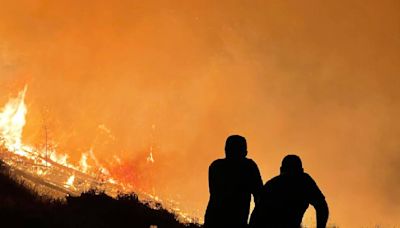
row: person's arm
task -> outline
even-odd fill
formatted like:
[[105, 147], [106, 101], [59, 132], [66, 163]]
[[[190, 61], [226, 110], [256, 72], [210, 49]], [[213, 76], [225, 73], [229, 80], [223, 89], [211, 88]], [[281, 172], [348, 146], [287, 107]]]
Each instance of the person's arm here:
[[309, 203], [316, 209], [317, 228], [326, 228], [326, 226], [328, 219], [329, 215], [329, 211], [327, 203], [324, 196], [319, 188], [313, 179], [307, 174], [304, 175], [306, 175], [306, 179], [308, 183], [309, 197]]
[[326, 226], [328, 219], [329, 215], [329, 211], [327, 203], [325, 199], [323, 199], [313, 205], [316, 211], [317, 228], [326, 228]]

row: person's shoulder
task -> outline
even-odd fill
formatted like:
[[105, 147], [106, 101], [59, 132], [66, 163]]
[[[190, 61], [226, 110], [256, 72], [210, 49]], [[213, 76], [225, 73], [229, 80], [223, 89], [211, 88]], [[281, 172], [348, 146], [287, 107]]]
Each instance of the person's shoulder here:
[[307, 173], [303, 173], [303, 178], [305, 182], [311, 184], [315, 184], [315, 182], [313, 178]]
[[282, 179], [281, 175], [277, 175], [279, 176], [276, 176], [267, 181], [264, 186], [268, 186], [273, 185], [280, 181]]
[[304, 180], [306, 184], [305, 186], [306, 186], [309, 193], [311, 204], [316, 204], [314, 203], [323, 200], [325, 197], [319, 188], [317, 184], [314, 180], [308, 173], [304, 173]]
[[210, 168], [213, 167], [219, 166], [225, 163], [226, 162], [225, 159], [220, 158], [222, 159], [217, 159], [213, 161], [210, 165]]

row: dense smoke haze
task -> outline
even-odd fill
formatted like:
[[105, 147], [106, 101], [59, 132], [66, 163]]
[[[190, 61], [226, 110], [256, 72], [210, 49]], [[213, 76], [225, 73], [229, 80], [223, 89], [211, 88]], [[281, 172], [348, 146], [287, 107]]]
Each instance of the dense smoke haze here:
[[[23, 138], [27, 144], [43, 145], [43, 127], [48, 128], [50, 144], [70, 155], [70, 159], [77, 161], [82, 153], [91, 150], [100, 160], [117, 164], [114, 171], [139, 187], [179, 202], [183, 208], [203, 217], [208, 198], [207, 172], [209, 164], [215, 159], [224, 156], [224, 141], [229, 134], [241, 134], [248, 139], [249, 154], [259, 165], [264, 181], [278, 174], [281, 160], [288, 153], [298, 154], [303, 160], [305, 170], [313, 176], [326, 196], [331, 212], [330, 222], [343, 227], [400, 225], [400, 63], [400, 2], [395, 0], [369, 1], [288, 1], [85, 1], [38, 1], [30, 0], [14, 1], [0, 0], [0, 107], [27, 84], [28, 116]], [[150, 151], [154, 152], [154, 164], [145, 163]]]

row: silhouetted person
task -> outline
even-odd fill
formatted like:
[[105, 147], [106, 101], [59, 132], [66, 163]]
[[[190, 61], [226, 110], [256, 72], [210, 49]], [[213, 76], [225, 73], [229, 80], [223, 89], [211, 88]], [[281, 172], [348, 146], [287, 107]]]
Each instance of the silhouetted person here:
[[253, 160], [246, 158], [247, 152], [247, 144], [244, 137], [237, 135], [232, 135], [227, 138], [225, 149], [226, 158], [217, 160], [212, 163], [209, 168], [209, 185], [210, 197], [205, 216], [204, 228], [238, 228], [247, 227], [251, 198], [251, 194], [257, 200], [258, 194], [262, 187], [262, 181], [259, 170], [256, 164]]
[[311, 176], [303, 172], [302, 163], [299, 157], [295, 155], [289, 155], [284, 158], [282, 162], [280, 175], [273, 178], [266, 183], [261, 191], [260, 200], [253, 211], [250, 222], [250, 228], [299, 228], [301, 224], [304, 213], [310, 204], [314, 206], [317, 216], [317, 228], [325, 228], [329, 213], [327, 204], [324, 196]]

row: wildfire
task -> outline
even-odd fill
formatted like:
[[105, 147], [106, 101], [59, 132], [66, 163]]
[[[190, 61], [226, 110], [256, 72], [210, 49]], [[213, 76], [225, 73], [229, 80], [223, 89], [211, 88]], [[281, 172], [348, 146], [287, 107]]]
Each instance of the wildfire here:
[[[97, 159], [92, 148], [88, 152], [82, 154], [78, 166], [68, 161], [69, 157], [67, 154], [60, 153], [53, 148], [49, 149], [48, 148], [42, 149], [23, 144], [22, 139], [23, 129], [26, 123], [27, 108], [25, 102], [25, 97], [27, 90], [27, 86], [22, 89], [15, 98], [11, 98], [3, 108], [0, 113], [0, 159], [11, 167], [22, 177], [35, 183], [40, 184], [59, 193], [71, 195], [77, 195], [92, 188], [98, 189], [103, 191], [111, 196], [115, 196], [118, 194], [132, 192], [135, 190], [131, 183], [125, 183], [118, 180], [119, 178], [112, 176], [108, 169]], [[183, 221], [192, 222], [193, 218], [182, 212], [177, 207], [174, 201], [168, 208], [179, 215]], [[153, 194], [136, 192], [142, 200], [160, 203], [164, 203], [160, 198]], [[151, 146], [150, 151], [146, 159], [150, 164], [155, 162], [153, 155], [153, 146]], [[114, 140], [116, 139], [111, 135], [110, 130], [101, 124], [99, 128], [107, 133]], [[114, 156], [117, 165], [121, 166], [122, 162], [119, 157]]]
[[[118, 182], [116, 179], [111, 177], [109, 172], [96, 158], [92, 149], [87, 153], [82, 154], [78, 166], [68, 161], [69, 156], [58, 152], [54, 149], [42, 149], [23, 144], [22, 139], [23, 129], [26, 123], [27, 108], [25, 102], [25, 97], [27, 90], [27, 85], [23, 90], [19, 92], [17, 97], [10, 99], [0, 112], [0, 146], [6, 149], [1, 150], [0, 158], [10, 166], [23, 172], [30, 175], [34, 174], [41, 177], [52, 185], [65, 188], [65, 191], [73, 190], [77, 193], [87, 190], [89, 187], [106, 188], [102, 190], [108, 191], [112, 195], [118, 192], [122, 192], [121, 189], [127, 189], [123, 184]], [[89, 159], [95, 164], [89, 166]]]

